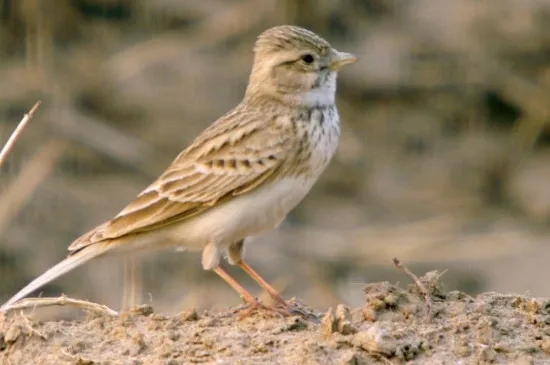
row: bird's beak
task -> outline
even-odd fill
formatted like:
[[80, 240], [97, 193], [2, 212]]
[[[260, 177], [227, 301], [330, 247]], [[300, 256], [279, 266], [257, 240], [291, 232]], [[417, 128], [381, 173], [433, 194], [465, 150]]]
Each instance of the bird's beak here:
[[329, 67], [331, 71], [336, 71], [338, 70], [345, 65], [355, 63], [358, 59], [356, 56], [350, 53], [340, 52], [334, 50]]

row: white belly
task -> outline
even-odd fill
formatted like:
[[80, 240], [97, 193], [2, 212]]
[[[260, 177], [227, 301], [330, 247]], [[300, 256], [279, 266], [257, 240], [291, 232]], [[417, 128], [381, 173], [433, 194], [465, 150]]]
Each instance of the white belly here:
[[172, 241], [179, 242], [183, 247], [193, 250], [199, 250], [209, 243], [216, 243], [222, 245], [228, 245], [248, 236], [251, 236], [278, 226], [288, 213], [300, 202], [310, 189], [313, 182], [302, 179], [287, 179], [262, 187], [257, 190], [239, 196], [171, 228], [169, 234]]

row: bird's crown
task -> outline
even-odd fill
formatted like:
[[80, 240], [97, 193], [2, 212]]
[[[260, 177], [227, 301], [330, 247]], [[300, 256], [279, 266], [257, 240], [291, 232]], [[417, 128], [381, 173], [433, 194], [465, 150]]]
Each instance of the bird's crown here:
[[254, 49], [255, 53], [267, 54], [284, 50], [295, 49], [310, 49], [316, 51], [320, 54], [326, 54], [331, 48], [330, 44], [325, 40], [316, 34], [306, 29], [297, 26], [287, 25], [279, 25], [266, 30], [258, 36]]

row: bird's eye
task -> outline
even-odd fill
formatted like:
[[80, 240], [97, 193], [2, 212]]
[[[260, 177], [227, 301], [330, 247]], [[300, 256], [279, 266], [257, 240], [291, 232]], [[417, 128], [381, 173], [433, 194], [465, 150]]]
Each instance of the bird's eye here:
[[314, 58], [313, 55], [309, 54], [306, 54], [302, 56], [301, 59], [305, 64], [312, 64], [314, 62]]

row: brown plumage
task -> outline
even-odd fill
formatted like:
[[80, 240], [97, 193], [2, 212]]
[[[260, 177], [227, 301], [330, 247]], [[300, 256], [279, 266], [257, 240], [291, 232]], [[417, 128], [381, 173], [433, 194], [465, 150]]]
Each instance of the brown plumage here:
[[225, 254], [231, 263], [237, 263], [269, 292], [280, 304], [285, 305], [279, 295], [242, 260], [244, 238], [277, 226], [306, 194], [328, 163], [336, 148], [339, 134], [339, 118], [334, 102], [336, 86], [336, 72], [341, 66], [356, 61], [352, 55], [336, 51], [324, 40], [310, 31], [294, 26], [279, 26], [267, 30], [259, 36], [254, 49], [255, 56], [247, 90], [242, 102], [200, 134], [172, 163], [164, 173], [115, 217], [80, 237], [69, 246], [69, 257], [50, 269], [19, 292], [4, 305], [3, 309], [68, 271], [95, 257], [109, 253], [155, 249], [180, 246], [190, 250], [202, 250], [202, 263], [204, 268], [216, 272], [252, 304], [256, 303], [253, 297], [227, 274], [219, 265], [221, 256]]

